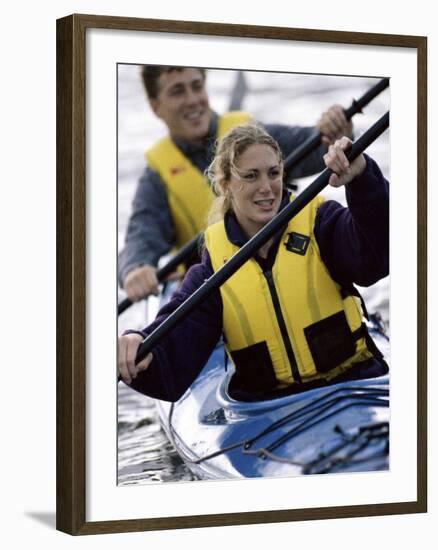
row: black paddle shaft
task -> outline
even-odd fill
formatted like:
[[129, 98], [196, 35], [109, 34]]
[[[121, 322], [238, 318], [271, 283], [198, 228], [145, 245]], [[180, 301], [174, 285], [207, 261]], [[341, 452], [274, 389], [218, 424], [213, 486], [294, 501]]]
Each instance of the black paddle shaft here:
[[[275, 233], [281, 229], [327, 186], [330, 177], [333, 172], [327, 167], [314, 181], [256, 234], [222, 267], [208, 279], [159, 326], [140, 344], [136, 357], [136, 364], [142, 360], [166, 334], [170, 331], [200, 303], [213, 293], [222, 285], [272, 237]], [[389, 112], [387, 112], [355, 142], [346, 153], [347, 158], [351, 161], [357, 157], [389, 127]]]
[[[321, 142], [322, 134], [317, 131], [305, 141], [289, 155], [286, 158], [284, 162], [285, 178], [285, 182], [289, 182], [291, 178], [290, 173], [291, 169], [303, 159], [308, 154], [319, 146]], [[347, 120], [349, 120], [356, 114], [362, 112], [362, 108], [369, 104], [373, 99], [389, 86], [389, 78], [383, 78], [376, 85], [371, 88], [362, 96], [357, 100], [353, 100], [351, 106], [343, 111]]]

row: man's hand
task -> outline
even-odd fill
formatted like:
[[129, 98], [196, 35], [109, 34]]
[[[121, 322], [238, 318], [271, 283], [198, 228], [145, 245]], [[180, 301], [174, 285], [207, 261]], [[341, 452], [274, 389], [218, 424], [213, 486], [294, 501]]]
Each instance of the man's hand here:
[[151, 294], [157, 296], [159, 292], [158, 284], [159, 284], [156, 274], [157, 270], [154, 266], [149, 265], [145, 265], [133, 269], [127, 274], [123, 283], [123, 287], [126, 292], [128, 297], [132, 302], [136, 302]]
[[347, 120], [343, 109], [340, 105], [335, 104], [322, 114], [316, 125], [316, 127], [322, 135], [322, 142], [326, 145], [333, 144], [335, 140], [339, 139], [344, 136], [352, 137], [352, 122]]

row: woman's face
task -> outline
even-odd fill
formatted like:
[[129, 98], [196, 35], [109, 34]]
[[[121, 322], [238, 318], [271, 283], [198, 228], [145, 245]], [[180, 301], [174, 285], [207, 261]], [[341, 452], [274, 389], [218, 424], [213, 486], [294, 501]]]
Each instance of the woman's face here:
[[275, 216], [279, 209], [282, 196], [282, 166], [275, 151], [267, 144], [252, 144], [237, 158], [236, 165], [238, 176], [232, 174], [228, 184], [233, 209], [238, 221], [246, 233], [250, 238]]

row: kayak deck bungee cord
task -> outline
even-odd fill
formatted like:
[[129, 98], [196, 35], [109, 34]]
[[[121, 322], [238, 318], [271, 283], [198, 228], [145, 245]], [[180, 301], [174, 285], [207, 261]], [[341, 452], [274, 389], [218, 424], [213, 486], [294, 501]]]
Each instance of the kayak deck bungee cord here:
[[[389, 467], [389, 376], [346, 382], [280, 398], [256, 402], [238, 402], [229, 395], [228, 390], [233, 371], [224, 372], [222, 347], [218, 346], [199, 378], [177, 403], [157, 402], [160, 420], [171, 442], [179, 455], [196, 477], [203, 479], [236, 479], [250, 477], [305, 475], [330, 472], [384, 470]], [[386, 358], [389, 351], [389, 339], [376, 330], [369, 329]]]

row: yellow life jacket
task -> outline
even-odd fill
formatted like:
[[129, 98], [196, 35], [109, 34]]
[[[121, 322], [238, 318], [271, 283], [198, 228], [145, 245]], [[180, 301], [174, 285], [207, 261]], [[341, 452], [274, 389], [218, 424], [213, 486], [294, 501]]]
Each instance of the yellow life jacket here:
[[[175, 229], [176, 243], [177, 249], [190, 240], [196, 235], [205, 229], [207, 216], [213, 199], [213, 194], [204, 176], [176, 146], [169, 137], [164, 137], [144, 154], [149, 166], [159, 174], [165, 186]], [[250, 118], [249, 114], [237, 110], [220, 116], [218, 122], [218, 137], [221, 137], [234, 126], [247, 122]]]
[[[244, 368], [248, 379], [248, 369], [254, 369], [253, 377], [258, 377], [257, 369], [266, 369], [267, 362], [273, 376], [270, 382], [277, 387], [294, 383], [299, 384], [323, 379], [328, 381], [360, 362], [374, 356], [367, 347], [360, 300], [354, 295], [346, 295], [337, 283], [333, 280], [321, 259], [319, 249], [313, 231], [317, 209], [324, 200], [318, 196], [294, 218], [290, 221], [281, 239], [272, 271], [265, 274], [255, 259], [249, 259], [221, 288], [224, 338], [228, 352], [236, 366], [236, 372]], [[205, 241], [215, 272], [239, 249], [227, 239], [224, 222], [220, 221], [206, 229]]]

